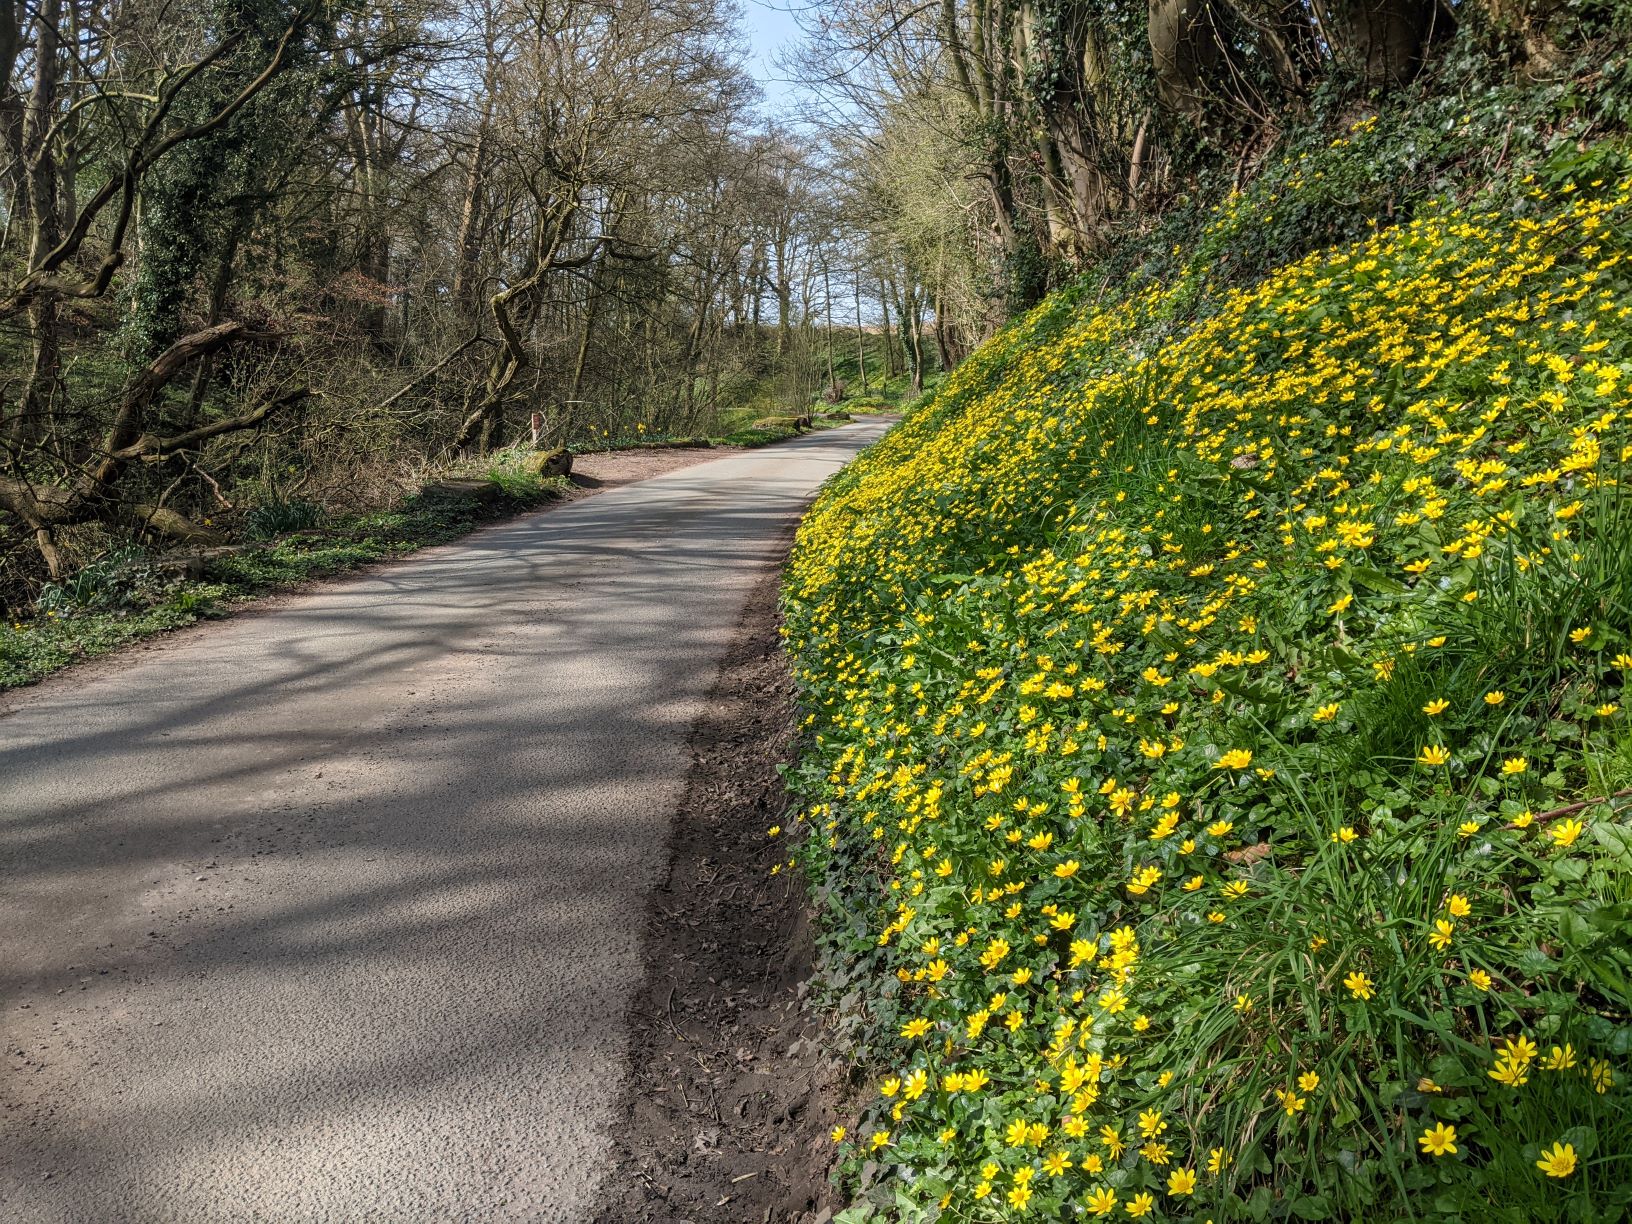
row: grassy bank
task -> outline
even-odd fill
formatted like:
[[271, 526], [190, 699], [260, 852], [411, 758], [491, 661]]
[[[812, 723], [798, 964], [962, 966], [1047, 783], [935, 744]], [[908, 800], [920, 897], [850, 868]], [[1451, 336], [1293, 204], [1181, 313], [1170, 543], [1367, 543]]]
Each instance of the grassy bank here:
[[1217, 244], [1273, 222], [1274, 195], [1229, 200], [1157, 276], [1085, 283], [1052, 298], [987, 344], [825, 492], [801, 531], [784, 600], [809, 737], [796, 774], [801, 857], [829, 907], [830, 987], [877, 1090], [843, 1137], [865, 1218], [970, 1220], [1041, 1218], [1601, 1220], [1623, 1218], [1632, 1199], [1627, 1053], [1632, 1050], [1632, 750], [1622, 692], [1632, 668], [1632, 509], [1621, 488], [1632, 445], [1632, 198], [1622, 176], [1516, 180], [1498, 205], [1445, 202], [1232, 288], [1218, 282]]

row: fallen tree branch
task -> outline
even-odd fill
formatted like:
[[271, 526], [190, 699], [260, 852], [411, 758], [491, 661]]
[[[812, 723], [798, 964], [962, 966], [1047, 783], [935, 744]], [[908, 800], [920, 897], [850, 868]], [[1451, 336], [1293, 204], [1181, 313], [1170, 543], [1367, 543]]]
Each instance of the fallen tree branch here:
[[471, 347], [478, 343], [491, 343], [478, 332], [455, 348], [443, 358], [390, 395], [376, 407], [376, 411], [385, 409], [408, 392], [441, 371]]
[[217, 421], [168, 438], [161, 438], [145, 433], [130, 445], [112, 453], [110, 457], [126, 461], [136, 460], [155, 461], [179, 451], [194, 448], [200, 443], [223, 434], [252, 428], [263, 421], [274, 412], [309, 397], [312, 393], [309, 388], [302, 388], [264, 403], [252, 411], [237, 417]]

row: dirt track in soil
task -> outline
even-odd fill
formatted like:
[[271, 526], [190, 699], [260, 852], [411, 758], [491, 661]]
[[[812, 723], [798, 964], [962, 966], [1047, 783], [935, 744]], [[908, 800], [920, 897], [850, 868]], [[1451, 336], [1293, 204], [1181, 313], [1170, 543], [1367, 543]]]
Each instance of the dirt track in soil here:
[[834, 1149], [828, 1134], [836, 1122], [847, 1068], [828, 1054], [820, 1024], [803, 1006], [803, 987], [814, 966], [807, 898], [796, 871], [769, 874], [785, 851], [767, 830], [786, 821], [787, 799], [775, 766], [788, 758], [793, 712], [791, 682], [777, 632], [776, 574], [755, 587], [703, 716], [693, 731], [685, 795], [673, 826], [667, 874], [652, 894], [646, 938], [646, 979], [629, 1012], [632, 1069], [599, 1224], [816, 1224], [841, 1205], [829, 1179]]

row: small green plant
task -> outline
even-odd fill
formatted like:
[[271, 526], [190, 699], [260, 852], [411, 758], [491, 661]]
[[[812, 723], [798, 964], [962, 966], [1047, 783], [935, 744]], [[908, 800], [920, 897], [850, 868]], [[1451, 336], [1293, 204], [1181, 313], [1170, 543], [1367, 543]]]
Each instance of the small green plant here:
[[38, 613], [64, 617], [95, 611], [119, 610], [150, 605], [157, 599], [167, 584], [161, 570], [155, 566], [146, 550], [137, 546], [123, 546], [112, 550], [58, 582], [45, 584], [34, 603]]
[[323, 523], [326, 515], [321, 506], [305, 500], [292, 499], [270, 501], [251, 508], [244, 517], [244, 533], [248, 538], [266, 540], [287, 533], [315, 528]]

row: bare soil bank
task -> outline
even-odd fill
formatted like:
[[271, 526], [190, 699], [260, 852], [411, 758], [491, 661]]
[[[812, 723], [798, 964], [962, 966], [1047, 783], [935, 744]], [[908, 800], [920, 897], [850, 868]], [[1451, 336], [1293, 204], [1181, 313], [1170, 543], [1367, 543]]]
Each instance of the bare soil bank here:
[[797, 872], [770, 873], [784, 846], [766, 830], [784, 822], [787, 801], [775, 766], [787, 759], [792, 725], [792, 687], [777, 631], [777, 573], [756, 586], [703, 718], [693, 733], [687, 789], [673, 828], [668, 878], [653, 892], [648, 918], [645, 985], [631, 1005], [631, 1074], [613, 1172], [607, 1180], [599, 1224], [814, 1224], [840, 1205], [828, 1178], [845, 1067], [829, 1054], [819, 1022], [805, 1012], [801, 996], [814, 964], [807, 899]]

